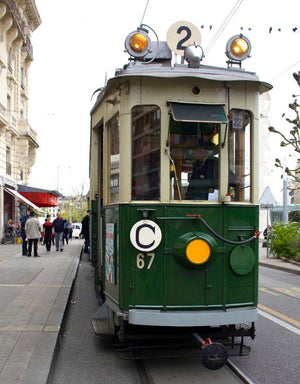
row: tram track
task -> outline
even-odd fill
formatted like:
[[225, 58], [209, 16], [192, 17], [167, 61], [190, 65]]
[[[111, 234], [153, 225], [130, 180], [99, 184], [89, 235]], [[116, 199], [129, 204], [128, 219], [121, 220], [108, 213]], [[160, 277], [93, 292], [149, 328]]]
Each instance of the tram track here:
[[245, 384], [259, 384], [259, 383], [250, 378], [244, 371], [235, 364], [232, 360], [228, 359], [226, 366]]
[[145, 365], [142, 360], [135, 360], [135, 364], [138, 374], [140, 378], [140, 383], [143, 384], [158, 384], [154, 382], [151, 376], [145, 366]]
[[[204, 368], [199, 361], [200, 366], [198, 376], [199, 374], [199, 383], [203, 382], [207, 382], [207, 378], [203, 379], [203, 370], [212, 377], [209, 382], [212, 384], [223, 383], [228, 383], [232, 384], [236, 383], [253, 384], [260, 384], [256, 381], [255, 381], [250, 377], [229, 358], [224, 368], [217, 371], [210, 371]], [[147, 360], [135, 360], [135, 364], [140, 380], [140, 384], [164, 384], [166, 381], [166, 377], [157, 377], [157, 373], [155, 378], [155, 380], [151, 374], [151, 368], [147, 367]], [[180, 383], [187, 384], [191, 382], [186, 370], [182, 369], [182, 371], [174, 374], [174, 370], [170, 371], [170, 377], [168, 381], [173, 381], [174, 384]], [[194, 372], [193, 374], [193, 379], [194, 381], [197, 377]], [[170, 366], [166, 365], [166, 370], [168, 370]], [[175, 381], [172, 380], [173, 377], [176, 377]], [[216, 372], [218, 373], [216, 378]], [[229, 375], [229, 382], [228, 379], [228, 374]]]

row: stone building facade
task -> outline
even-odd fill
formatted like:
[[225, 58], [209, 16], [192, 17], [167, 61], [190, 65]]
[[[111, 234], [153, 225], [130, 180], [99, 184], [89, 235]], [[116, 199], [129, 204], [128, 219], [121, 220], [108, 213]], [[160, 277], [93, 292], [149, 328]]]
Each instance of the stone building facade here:
[[28, 107], [29, 103], [28, 92], [29, 82], [28, 71], [33, 59], [33, 51], [30, 38], [32, 33], [41, 25], [41, 19], [34, 0], [0, 0], [0, 239], [3, 235], [4, 225], [10, 217], [16, 225], [22, 212], [20, 212], [20, 201], [18, 197], [17, 186], [28, 183], [31, 168], [35, 161], [36, 151], [38, 147], [36, 131], [30, 125], [28, 119]]

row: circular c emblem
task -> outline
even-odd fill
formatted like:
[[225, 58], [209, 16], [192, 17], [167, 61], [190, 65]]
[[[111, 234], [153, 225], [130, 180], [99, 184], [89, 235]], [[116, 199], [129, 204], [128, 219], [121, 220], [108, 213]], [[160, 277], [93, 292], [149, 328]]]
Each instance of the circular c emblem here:
[[162, 236], [160, 227], [154, 222], [150, 220], [141, 220], [134, 224], [131, 229], [130, 234], [130, 239], [133, 246], [137, 249], [141, 251], [148, 252], [153, 250], [157, 248], [161, 241]]

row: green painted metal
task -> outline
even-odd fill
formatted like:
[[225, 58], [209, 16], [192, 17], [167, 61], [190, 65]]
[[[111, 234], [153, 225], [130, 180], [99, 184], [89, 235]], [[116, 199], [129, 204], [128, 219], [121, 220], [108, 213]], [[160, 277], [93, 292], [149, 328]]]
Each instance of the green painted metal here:
[[230, 265], [233, 270], [233, 271], [239, 275], [245, 275], [249, 274], [254, 267], [255, 265], [255, 255], [253, 249], [246, 245], [238, 245], [232, 249], [230, 256]]
[[[229, 244], [215, 237], [204, 226], [194, 215], [200, 215], [216, 233], [228, 240], [238, 241], [250, 238], [258, 228], [258, 207], [251, 205], [241, 205], [209, 204], [205, 205], [171, 204], [124, 204], [116, 206], [109, 206], [104, 208], [104, 229], [106, 224], [114, 224], [107, 227], [113, 232], [111, 238], [112, 242], [104, 241], [104, 258], [113, 251], [114, 280], [105, 279], [105, 293], [119, 305], [121, 309], [138, 308], [182, 309], [207, 309], [233, 307], [249, 305], [257, 305], [258, 261], [258, 241], [254, 240], [247, 244], [247, 253], [242, 246]], [[201, 233], [209, 239], [213, 238], [213, 245], [214, 253], [213, 260], [202, 267], [196, 269], [185, 266], [179, 260], [178, 245], [180, 237], [188, 241], [187, 237], [191, 234]], [[135, 223], [144, 219], [151, 220], [159, 225], [162, 233], [162, 240], [158, 247], [150, 252], [143, 252], [135, 248], [130, 240], [130, 230]], [[251, 258], [251, 268], [248, 266]]]

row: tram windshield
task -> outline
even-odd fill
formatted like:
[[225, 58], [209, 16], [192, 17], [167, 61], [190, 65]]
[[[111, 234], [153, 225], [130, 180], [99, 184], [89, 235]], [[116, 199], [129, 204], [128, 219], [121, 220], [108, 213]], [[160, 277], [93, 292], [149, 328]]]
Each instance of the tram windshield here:
[[219, 141], [220, 123], [194, 122], [190, 122], [174, 121], [171, 116], [170, 125], [170, 153], [171, 165], [170, 169], [171, 187], [171, 200], [218, 200], [218, 185]]

